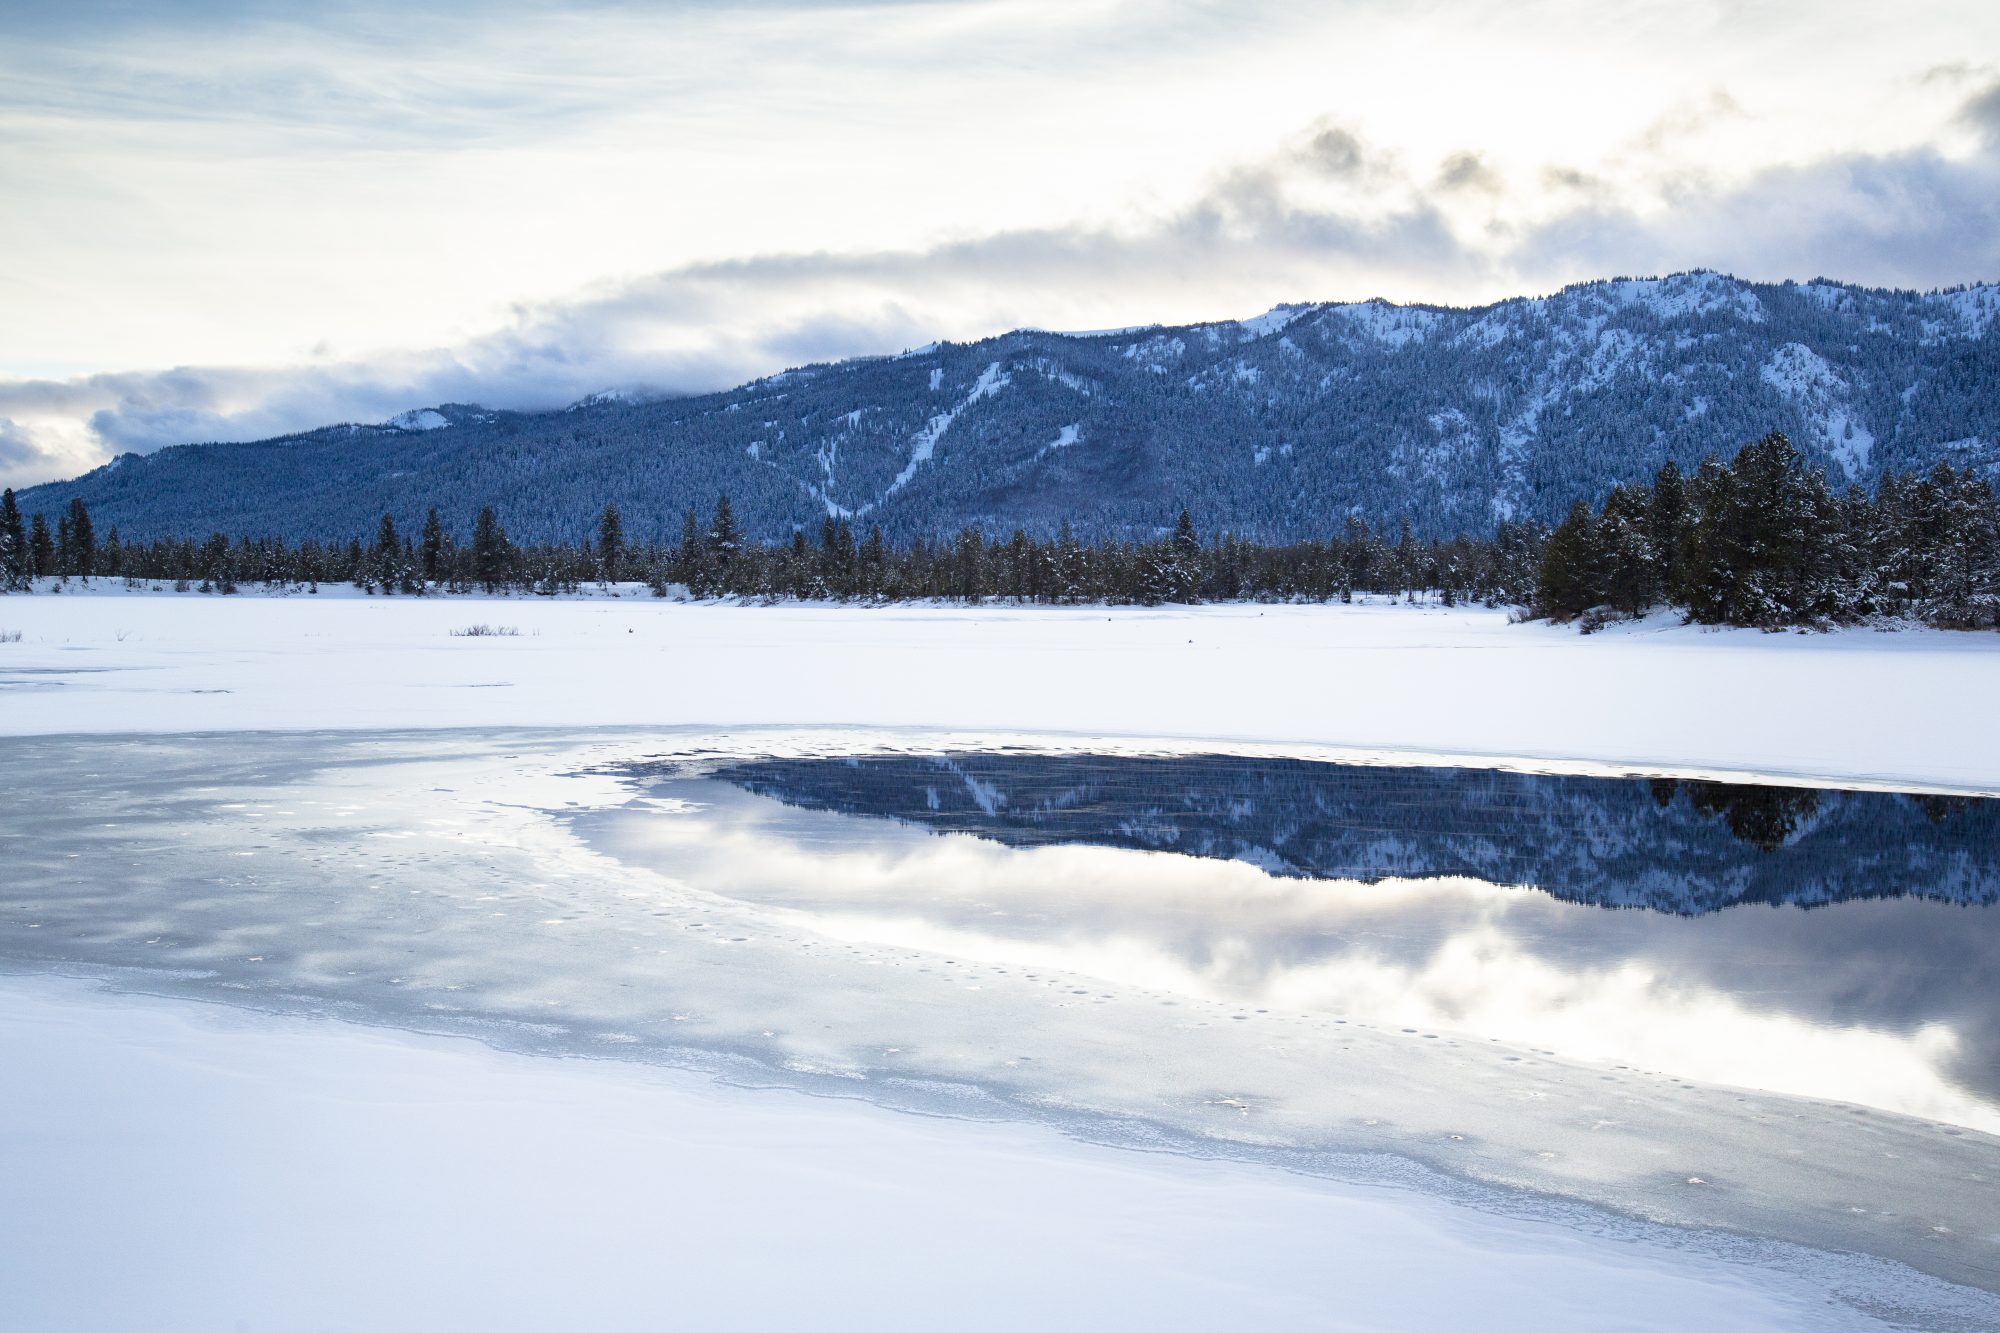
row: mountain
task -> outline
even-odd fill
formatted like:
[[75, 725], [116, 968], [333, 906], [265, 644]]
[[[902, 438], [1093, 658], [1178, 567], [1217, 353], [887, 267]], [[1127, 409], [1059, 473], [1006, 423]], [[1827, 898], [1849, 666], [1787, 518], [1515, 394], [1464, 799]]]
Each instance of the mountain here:
[[464, 536], [477, 506], [492, 503], [516, 539], [582, 538], [605, 501], [618, 503], [635, 538], [673, 536], [687, 507], [705, 514], [725, 491], [748, 532], [769, 539], [836, 514], [901, 538], [978, 524], [1047, 534], [1068, 519], [1082, 535], [1157, 533], [1188, 505], [1203, 528], [1285, 539], [1336, 532], [1350, 513], [1389, 527], [1406, 518], [1422, 533], [1486, 532], [1501, 518], [1557, 519], [1572, 502], [1651, 475], [1669, 457], [1685, 467], [1780, 428], [1840, 486], [1949, 461], [2000, 477], [2000, 286], [1921, 294], [1815, 282], [1763, 285], [1696, 271], [1660, 279], [1615, 279], [1473, 309], [1368, 303], [1285, 305], [1252, 320], [1088, 334], [1024, 330], [977, 342], [790, 370], [722, 393], [646, 402], [606, 393], [552, 413], [493, 411], [453, 404], [412, 411], [379, 426], [343, 425], [258, 443], [187, 445], [120, 459], [77, 480], [27, 490], [23, 507], [52, 514], [76, 495], [127, 538], [211, 532], [333, 537], [368, 534], [384, 511], [411, 526], [435, 503]]
[[1086, 844], [1246, 861], [1280, 877], [1356, 880], [1466, 876], [1497, 885], [1533, 887], [1573, 902], [1695, 915], [1747, 903], [1814, 905], [1865, 898], [1916, 896], [1976, 905], [2000, 903], [2000, 800], [1795, 788], [1750, 784], [1545, 775], [1476, 769], [1391, 767], [1223, 756], [1153, 757], [1011, 753], [840, 756], [723, 762], [699, 773], [798, 807], [890, 819], [1021, 847]]

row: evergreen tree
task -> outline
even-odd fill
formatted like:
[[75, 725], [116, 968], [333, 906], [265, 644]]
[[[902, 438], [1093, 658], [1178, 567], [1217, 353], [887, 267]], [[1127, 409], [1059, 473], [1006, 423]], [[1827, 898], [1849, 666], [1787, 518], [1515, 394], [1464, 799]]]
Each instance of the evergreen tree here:
[[43, 514], [37, 512], [32, 518], [28, 544], [30, 573], [34, 576], [45, 577], [56, 573], [56, 559], [55, 546]]
[[32, 558], [22, 516], [13, 489], [0, 490], [0, 590], [16, 590], [25, 587], [32, 572]]
[[1940, 463], [1928, 481], [1937, 495], [1943, 533], [1950, 534], [1935, 555], [1934, 574], [1925, 618], [1932, 623], [1958, 628], [1993, 627], [2000, 618], [2000, 516], [1990, 484], [1969, 471], [1958, 473]]
[[610, 583], [618, 581], [625, 555], [625, 540], [620, 513], [615, 504], [607, 502], [599, 517], [597, 528], [597, 558], [600, 582]]
[[428, 510], [422, 531], [421, 546], [421, 563], [422, 577], [427, 584], [436, 584], [444, 574], [446, 540], [438, 509], [434, 506]]
[[1652, 529], [1650, 497], [1643, 491], [1616, 486], [1606, 501], [1594, 534], [1599, 584], [1595, 591], [1598, 599], [1620, 614], [1635, 615], [1653, 606], [1663, 596], [1665, 583], [1656, 555], [1656, 544]]
[[1679, 558], [1684, 545], [1688, 520], [1688, 487], [1680, 468], [1669, 458], [1657, 472], [1651, 490], [1646, 522], [1658, 582], [1657, 597], [1670, 597], [1680, 581]]
[[491, 505], [481, 507], [475, 519], [472, 546], [473, 577], [488, 594], [496, 592], [512, 581], [512, 551], [506, 534]]
[[1161, 588], [1163, 599], [1175, 603], [1190, 604], [1199, 600], [1201, 545], [1189, 508], [1182, 508], [1173, 534], [1168, 541]]
[[1587, 504], [1579, 500], [1552, 533], [1543, 554], [1534, 603], [1537, 614], [1556, 620], [1570, 620], [1601, 602], [1595, 518]]
[[1771, 628], [1826, 618], [1840, 610], [1829, 573], [1835, 508], [1819, 471], [1811, 469], [1785, 436], [1775, 432], [1742, 448], [1720, 483], [1707, 487], [1692, 532], [1693, 568], [1689, 575], [1688, 610], [1695, 621]]
[[379, 520], [376, 540], [372, 550], [368, 581], [381, 589], [384, 593], [391, 593], [402, 580], [402, 560], [403, 544], [391, 516], [385, 512]]
[[741, 531], [736, 523], [728, 494], [719, 496], [707, 537], [708, 550], [717, 568], [725, 575], [742, 549], [743, 543]]
[[686, 586], [693, 597], [703, 598], [715, 595], [716, 589], [709, 547], [705, 536], [701, 531], [694, 511], [690, 509], [685, 512], [680, 542], [673, 562], [675, 578]]
[[68, 505], [69, 547], [68, 571], [87, 579], [95, 573], [97, 547], [92, 520], [82, 499], [73, 497]]

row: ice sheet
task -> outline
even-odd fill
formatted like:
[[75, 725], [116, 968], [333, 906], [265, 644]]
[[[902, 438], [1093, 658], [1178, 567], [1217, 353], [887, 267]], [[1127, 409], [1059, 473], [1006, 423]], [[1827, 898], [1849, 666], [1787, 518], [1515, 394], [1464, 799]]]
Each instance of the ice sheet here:
[[[80, 968], [154, 990], [482, 1038], [517, 1049], [663, 1062], [934, 1113], [1040, 1121], [1084, 1137], [1273, 1162], [1350, 1179], [1408, 1182], [1494, 1211], [1550, 1219], [1596, 1234], [1676, 1238], [1819, 1282], [1854, 1308], [1897, 1308], [1936, 1328], [1966, 1307], [1991, 1322], [2000, 1307], [1899, 1266], [1993, 1289], [2000, 1223], [1985, 1182], [2000, 1178], [2000, 1141], [1973, 1129], [1602, 1062], [1444, 1024], [1410, 1033], [1378, 1019], [1344, 1022], [1327, 993], [1289, 995], [1284, 1008], [1160, 968], [1159, 929], [1135, 924], [1131, 950], [1111, 962], [1072, 947], [1062, 918], [1033, 938], [1049, 956], [992, 958], [944, 937], [761, 898], [703, 869], [741, 828], [718, 827], [704, 860], [611, 855], [578, 837], [580, 819], [658, 796], [617, 775], [614, 762], [677, 750], [767, 753], [774, 738], [746, 733], [604, 738], [410, 733], [14, 740], [0, 747], [0, 785], [19, 795], [0, 820], [17, 883], [0, 915], [0, 953], [17, 969]], [[1836, 1258], [1727, 1232], [1858, 1253]], [[1052, 909], [1026, 900], [988, 904], [1005, 912]]]

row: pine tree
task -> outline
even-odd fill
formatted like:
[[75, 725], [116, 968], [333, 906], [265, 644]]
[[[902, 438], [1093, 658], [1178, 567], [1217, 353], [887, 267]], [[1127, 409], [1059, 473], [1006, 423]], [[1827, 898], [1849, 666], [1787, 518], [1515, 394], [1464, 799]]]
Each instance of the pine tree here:
[[421, 548], [421, 568], [424, 581], [428, 584], [435, 584], [443, 577], [446, 540], [438, 509], [433, 506], [428, 511], [422, 531]]
[[688, 587], [691, 596], [701, 598], [712, 596], [715, 592], [709, 548], [705, 537], [701, 531], [694, 510], [688, 509], [684, 516], [681, 539], [673, 561], [674, 578]]
[[880, 597], [888, 595], [891, 590], [885, 585], [887, 558], [886, 542], [880, 524], [873, 524], [857, 555], [861, 585], [864, 592], [871, 596]]
[[607, 502], [598, 520], [597, 533], [597, 559], [600, 581], [607, 583], [617, 582], [622, 569], [625, 552], [625, 541], [620, 513], [614, 503]]
[[1694, 526], [1690, 613], [1697, 621], [1771, 628], [1828, 619], [1840, 611], [1830, 567], [1836, 514], [1822, 474], [1811, 468], [1783, 434], [1775, 432], [1745, 446], [1726, 471], [1726, 482], [1708, 488]]
[[95, 573], [97, 550], [93, 524], [82, 498], [71, 498], [68, 509], [69, 535], [69, 550], [68, 571], [87, 579]]
[[1680, 579], [1678, 564], [1684, 545], [1688, 520], [1688, 486], [1679, 467], [1669, 458], [1658, 471], [1651, 489], [1646, 524], [1658, 578], [1657, 596], [1670, 598]]
[[56, 557], [55, 546], [43, 514], [37, 512], [32, 519], [28, 540], [29, 568], [32, 576], [45, 577], [56, 573]]
[[0, 490], [0, 590], [16, 590], [26, 587], [31, 573], [31, 552], [21, 513], [13, 489]]
[[724, 494], [719, 497], [707, 537], [707, 545], [714, 562], [725, 576], [742, 548], [742, 534], [735, 521], [729, 497]]
[[1176, 603], [1191, 604], [1199, 600], [1201, 545], [1189, 508], [1182, 508], [1174, 532], [1167, 544], [1167, 555], [1162, 590], [1165, 600]]
[[1924, 609], [1926, 621], [1953, 628], [1980, 628], [1994, 625], [2000, 613], [2000, 516], [1990, 484], [1969, 471], [1958, 473], [1941, 463], [1928, 480], [1938, 498], [1942, 532], [1949, 535], [1934, 555], [1931, 595]]
[[1607, 498], [1594, 535], [1602, 600], [1615, 611], [1627, 615], [1639, 614], [1654, 605], [1664, 593], [1664, 582], [1656, 556], [1656, 544], [1652, 530], [1649, 495], [1620, 485]]
[[511, 581], [512, 551], [505, 532], [491, 505], [480, 508], [475, 519], [472, 547], [473, 576], [487, 593], [494, 593]]
[[1599, 582], [1596, 522], [1588, 504], [1579, 500], [1550, 536], [1543, 555], [1534, 604], [1535, 614], [1557, 620], [1570, 620], [1603, 601]]
[[371, 553], [369, 581], [386, 593], [392, 593], [401, 580], [402, 542], [391, 516], [384, 512], [379, 521], [376, 541]]

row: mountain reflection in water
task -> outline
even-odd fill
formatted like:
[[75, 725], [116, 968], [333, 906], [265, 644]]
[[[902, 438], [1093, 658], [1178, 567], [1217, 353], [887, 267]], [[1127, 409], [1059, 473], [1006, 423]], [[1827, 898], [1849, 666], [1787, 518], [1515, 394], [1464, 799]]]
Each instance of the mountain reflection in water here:
[[1814, 905], [1861, 898], [1916, 896], [1973, 904], [2000, 902], [2000, 800], [1664, 779], [1579, 777], [1459, 768], [1360, 765], [1238, 756], [1163, 757], [959, 752], [761, 759], [725, 763], [707, 775], [794, 806], [905, 821], [941, 832], [967, 833], [1016, 847], [1089, 844], [1250, 862], [1279, 877], [1360, 880], [1465, 876], [1500, 885], [1533, 886], [1566, 900], [1692, 915], [1743, 903]]

